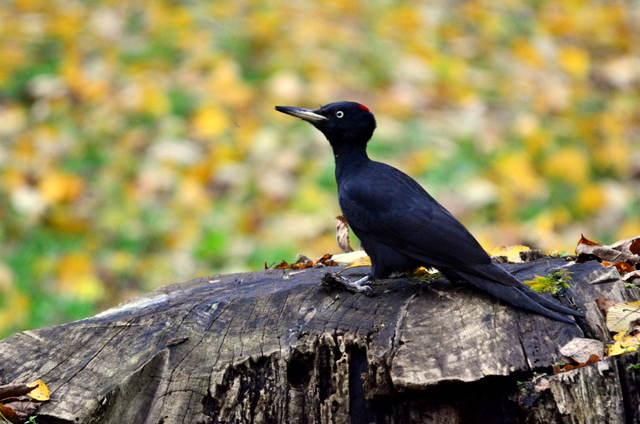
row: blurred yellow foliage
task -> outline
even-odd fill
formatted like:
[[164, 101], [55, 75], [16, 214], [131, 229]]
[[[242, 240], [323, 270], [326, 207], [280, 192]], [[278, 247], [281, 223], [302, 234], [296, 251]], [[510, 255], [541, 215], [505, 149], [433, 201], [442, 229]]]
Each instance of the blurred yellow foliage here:
[[0, 333], [6, 333], [9, 329], [22, 328], [29, 323], [29, 311], [31, 304], [29, 296], [14, 290], [3, 295], [3, 301], [0, 310]]
[[38, 186], [44, 198], [50, 203], [69, 202], [74, 200], [81, 194], [84, 187], [84, 180], [74, 175], [59, 173], [61, 172], [52, 172], [52, 173], [45, 175], [40, 181]]
[[25, 325], [28, 321], [28, 312], [30, 305], [29, 297], [23, 293], [17, 290], [14, 280], [14, 274], [8, 266], [0, 261], [0, 333], [4, 333], [13, 328], [19, 328]]
[[605, 194], [602, 187], [596, 184], [589, 184], [579, 190], [577, 201], [578, 208], [585, 213], [593, 213], [603, 208], [606, 198]]
[[513, 50], [516, 57], [528, 65], [537, 68], [543, 68], [545, 65], [545, 61], [542, 55], [536, 46], [533, 45], [530, 40], [524, 39], [520, 39], [513, 42]]
[[223, 109], [214, 105], [206, 106], [198, 110], [195, 115], [193, 122], [195, 131], [198, 136], [204, 138], [211, 138], [220, 135], [223, 131], [228, 130], [231, 123], [227, 115]]
[[585, 152], [581, 149], [570, 147], [566, 147], [554, 152], [544, 163], [542, 168], [545, 175], [554, 178], [576, 184], [587, 181], [589, 176], [589, 161]]
[[156, 116], [160, 116], [166, 114], [169, 109], [169, 102], [166, 95], [162, 89], [162, 85], [149, 76], [144, 76], [140, 85], [141, 90], [138, 110], [141, 112], [150, 114]]
[[558, 53], [559, 64], [570, 76], [577, 78], [585, 78], [588, 74], [590, 70], [590, 60], [588, 52], [586, 50], [572, 46], [564, 46], [566, 47], [561, 47]]
[[531, 161], [531, 157], [524, 152], [517, 152], [501, 156], [495, 163], [494, 168], [499, 178], [498, 186], [505, 190], [510, 191], [513, 196], [518, 196], [522, 198], [529, 198], [538, 196], [543, 191], [545, 186], [544, 181], [537, 173]]
[[222, 104], [233, 107], [239, 107], [246, 106], [252, 97], [253, 91], [242, 79], [240, 66], [234, 61], [226, 59], [217, 61], [208, 83], [208, 94], [214, 99]]
[[58, 264], [56, 273], [57, 281], [56, 288], [60, 294], [81, 300], [90, 301], [101, 300], [105, 294], [105, 289], [102, 282], [96, 274], [95, 268], [91, 256], [87, 253], [72, 253], [61, 258]]

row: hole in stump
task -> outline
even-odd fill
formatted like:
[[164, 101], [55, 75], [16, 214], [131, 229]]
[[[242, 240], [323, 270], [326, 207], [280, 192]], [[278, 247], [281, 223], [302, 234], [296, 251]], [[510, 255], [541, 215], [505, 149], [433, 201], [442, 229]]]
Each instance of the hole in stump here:
[[310, 376], [310, 368], [306, 361], [304, 357], [295, 357], [288, 363], [287, 374], [287, 378], [289, 383], [294, 387], [299, 388], [305, 386], [309, 382]]

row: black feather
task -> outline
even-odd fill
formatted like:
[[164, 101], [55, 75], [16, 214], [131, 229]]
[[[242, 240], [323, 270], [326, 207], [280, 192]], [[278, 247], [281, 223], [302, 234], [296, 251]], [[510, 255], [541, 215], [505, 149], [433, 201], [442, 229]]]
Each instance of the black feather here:
[[371, 279], [387, 278], [391, 273], [408, 271], [420, 266], [435, 267], [451, 280], [463, 280], [515, 306], [564, 322], [574, 322], [560, 313], [583, 317], [579, 312], [555, 303], [534, 292], [492, 261], [488, 255], [463, 224], [433, 198], [412, 178], [394, 167], [368, 159], [366, 145], [376, 126], [374, 117], [367, 109], [354, 102], [331, 103], [315, 111], [297, 108], [277, 107], [278, 110], [307, 120], [324, 133], [331, 145], [335, 156], [339, 203], [345, 218], [372, 260]]

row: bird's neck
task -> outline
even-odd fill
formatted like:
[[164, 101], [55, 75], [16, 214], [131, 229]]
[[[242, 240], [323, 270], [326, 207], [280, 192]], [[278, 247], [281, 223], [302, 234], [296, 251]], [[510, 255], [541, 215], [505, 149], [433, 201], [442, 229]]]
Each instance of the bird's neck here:
[[334, 148], [334, 153], [336, 168], [336, 177], [339, 181], [346, 173], [355, 171], [364, 166], [371, 161], [367, 154], [365, 146], [359, 147], [350, 146], [347, 148]]

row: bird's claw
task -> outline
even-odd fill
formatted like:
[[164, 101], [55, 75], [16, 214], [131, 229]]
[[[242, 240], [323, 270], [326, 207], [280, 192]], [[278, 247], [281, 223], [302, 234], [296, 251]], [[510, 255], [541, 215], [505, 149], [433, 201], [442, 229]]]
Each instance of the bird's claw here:
[[362, 293], [368, 296], [373, 296], [373, 291], [370, 286], [362, 284], [368, 280], [368, 278], [361, 279], [354, 282], [335, 274], [327, 273], [322, 277], [322, 285], [331, 288], [341, 288], [354, 293]]

